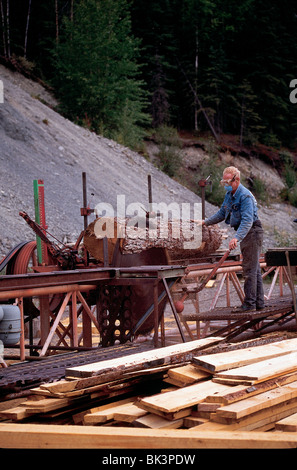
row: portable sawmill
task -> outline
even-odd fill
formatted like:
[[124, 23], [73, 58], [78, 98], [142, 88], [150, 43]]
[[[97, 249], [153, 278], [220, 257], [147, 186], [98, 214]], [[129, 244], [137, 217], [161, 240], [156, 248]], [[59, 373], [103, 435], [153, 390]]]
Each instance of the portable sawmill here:
[[[39, 213], [34, 222], [28, 214], [22, 211], [19, 213], [32, 229], [36, 236], [36, 240], [19, 243], [0, 263], [0, 272], [5, 269], [7, 278], [32, 273], [36, 276], [53, 273], [71, 274], [79, 271], [87, 284], [90, 270], [118, 268], [128, 268], [135, 269], [137, 282], [123, 284], [115, 279], [112, 283], [99, 283], [96, 288], [82, 293], [90, 306], [96, 306], [96, 314], [102, 345], [107, 346], [118, 342], [123, 343], [137, 335], [144, 335], [149, 333], [157, 326], [152, 311], [153, 299], [151, 285], [136, 271], [141, 267], [172, 267], [180, 265], [185, 266], [191, 259], [198, 263], [217, 250], [221, 246], [222, 234], [216, 227], [202, 227], [202, 237], [198, 246], [190, 249], [184, 249], [183, 240], [174, 238], [172, 231], [173, 222], [169, 222], [169, 231], [166, 238], [157, 236], [152, 239], [145, 236], [133, 236], [135, 229], [128, 218], [123, 221], [115, 218], [111, 221], [114, 229], [113, 236], [99, 236], [96, 230], [96, 225], [110, 222], [95, 215], [93, 221], [89, 224], [88, 217], [95, 211], [86, 205], [86, 176], [83, 172], [83, 207], [80, 214], [84, 217], [84, 229], [74, 244], [66, 244], [50, 240], [45, 221], [43, 180], [37, 180], [37, 185]], [[40, 315], [43, 302], [36, 302], [35, 295], [23, 298], [24, 321], [29, 322]], [[49, 296], [48, 306], [51, 326], [65, 299], [63, 293], [54, 293]], [[168, 298], [164, 283], [158, 283], [158, 311], [159, 319], [162, 317]], [[162, 216], [147, 211], [144, 215], [143, 230], [162, 224]], [[149, 202], [151, 203], [151, 185], [149, 177]], [[178, 278], [173, 278], [172, 283]]]

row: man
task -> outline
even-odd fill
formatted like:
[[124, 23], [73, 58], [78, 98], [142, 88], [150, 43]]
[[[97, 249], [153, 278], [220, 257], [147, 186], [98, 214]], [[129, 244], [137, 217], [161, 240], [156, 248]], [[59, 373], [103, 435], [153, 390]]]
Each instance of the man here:
[[259, 261], [263, 239], [263, 231], [262, 226], [257, 214], [257, 203], [255, 198], [251, 192], [240, 183], [240, 172], [236, 167], [230, 166], [225, 169], [223, 173], [223, 178], [220, 183], [224, 186], [226, 193], [223, 203], [218, 212], [201, 223], [206, 226], [216, 224], [224, 220], [228, 224], [235, 229], [236, 234], [229, 243], [229, 249], [232, 250], [236, 248], [239, 242], [242, 255], [242, 261], [243, 275], [245, 279], [244, 286], [244, 292], [245, 296], [241, 307], [237, 307], [234, 311], [239, 312], [243, 312], [251, 310], [260, 310], [264, 308], [264, 292], [260, 266]]

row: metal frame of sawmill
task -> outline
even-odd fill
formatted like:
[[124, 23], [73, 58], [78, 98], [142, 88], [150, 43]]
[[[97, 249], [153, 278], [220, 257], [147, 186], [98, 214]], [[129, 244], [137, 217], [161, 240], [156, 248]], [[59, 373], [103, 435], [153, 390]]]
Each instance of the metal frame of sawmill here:
[[[230, 288], [232, 284], [241, 304], [244, 299], [244, 292], [239, 280], [238, 276], [242, 271], [241, 261], [226, 261], [222, 266], [217, 269], [215, 273], [218, 283], [214, 295], [209, 299], [210, 305], [206, 312], [200, 312], [199, 299], [199, 285], [202, 279], [210, 273], [213, 269], [212, 265], [193, 265], [188, 268], [188, 272], [182, 282], [179, 292], [184, 294], [181, 298], [183, 303], [192, 293], [195, 297], [192, 301], [195, 308], [196, 314], [191, 314], [181, 313], [180, 318], [192, 340], [194, 336], [187, 322], [195, 322], [196, 338], [202, 338], [207, 336], [210, 330], [211, 323], [218, 320], [214, 316], [211, 320], [211, 312], [215, 312], [218, 301], [225, 286], [226, 306], [226, 327], [217, 331], [225, 332], [232, 331], [232, 321], [236, 320], [235, 316], [231, 312], [231, 297]], [[263, 271], [262, 276], [263, 279], [274, 272], [270, 287], [268, 292], [265, 296], [266, 301], [270, 300], [277, 284], [277, 280], [279, 280], [279, 296], [281, 299], [284, 295], [284, 278], [290, 289], [292, 296], [293, 312], [297, 318], [296, 297], [291, 267], [288, 255], [289, 248], [283, 252], [286, 253], [287, 265], [274, 266], [270, 266], [265, 262], [264, 255], [261, 256], [260, 262], [260, 266]], [[201, 324], [205, 324], [202, 332], [201, 330]]]
[[[0, 290], [0, 301], [14, 300], [15, 304], [19, 306], [21, 313], [20, 360], [26, 360], [25, 351], [27, 347], [31, 351], [39, 349], [39, 357], [43, 357], [51, 351], [89, 349], [94, 348], [92, 324], [100, 335], [96, 305], [89, 305], [83, 293], [94, 291], [101, 285], [134, 285], [148, 283], [152, 289], [152, 307], [146, 314], [154, 316], [154, 346], [159, 347], [159, 326], [161, 331], [161, 346], [165, 345], [164, 312], [160, 320], [158, 308], [160, 300], [158, 293], [158, 288], [160, 281], [165, 288], [164, 294], [169, 302], [181, 336], [182, 341], [186, 341], [182, 325], [192, 341], [194, 337], [186, 321], [176, 311], [172, 287], [178, 285], [185, 289], [187, 285], [185, 281], [191, 279], [199, 279], [212, 272], [221, 277], [210, 304], [208, 311], [214, 310], [224, 285], [226, 289], [226, 304], [230, 307], [230, 284], [232, 283], [240, 299], [243, 300], [243, 292], [237, 274], [242, 271], [241, 263], [227, 261], [216, 270], [210, 265], [191, 265], [186, 268], [178, 266], [159, 266], [127, 268], [101, 268], [93, 269], [5, 276], [1, 281]], [[24, 315], [23, 303], [25, 297], [38, 297], [40, 301], [40, 335], [39, 344], [25, 344]], [[267, 297], [269, 300], [279, 278], [280, 296], [283, 296], [283, 277], [290, 284], [291, 280], [286, 267], [281, 266], [266, 268], [266, 263], [262, 261], [260, 266], [264, 269], [263, 278], [275, 271]], [[48, 309], [49, 297], [55, 294], [60, 294], [64, 297], [58, 312], [54, 314]], [[203, 332], [201, 332], [201, 320], [196, 322], [198, 339], [207, 336], [211, 321], [205, 316], [206, 323]], [[198, 293], [196, 293], [195, 305], [198, 313], [199, 309]], [[184, 291], [183, 301], [188, 296], [191, 290]], [[229, 316], [226, 329], [231, 325], [232, 315]], [[78, 322], [80, 315], [82, 319], [81, 333]], [[67, 306], [69, 309], [68, 316], [65, 315]], [[172, 281], [169, 287], [168, 280]]]
[[[115, 285], [119, 286], [128, 285], [137, 285], [149, 284], [152, 289], [152, 305], [143, 320], [152, 314], [154, 319], [154, 346], [158, 348], [159, 310], [160, 297], [158, 289], [161, 282], [165, 292], [162, 297], [166, 296], [169, 301], [183, 341], [185, 341], [184, 333], [171, 296], [171, 288], [185, 273], [185, 268], [177, 266], [146, 266], [130, 268], [101, 268], [84, 270], [64, 271], [5, 276], [1, 279], [0, 290], [0, 301], [9, 301], [14, 300], [14, 304], [20, 307], [21, 315], [20, 360], [26, 360], [25, 349], [35, 350], [40, 349], [39, 357], [43, 357], [50, 351], [85, 349], [93, 348], [93, 342], [92, 323], [100, 335], [100, 331], [96, 309], [96, 305], [89, 305], [82, 293], [94, 291], [100, 286]], [[38, 297], [40, 301], [40, 339], [39, 344], [25, 344], [24, 312], [23, 304], [26, 297]], [[64, 297], [57, 314], [53, 314], [48, 307], [50, 296], [60, 294]], [[165, 346], [164, 316], [160, 318], [161, 334], [161, 344]], [[78, 318], [82, 313], [82, 330], [79, 335]], [[51, 344], [55, 334], [59, 337], [56, 345]], [[68, 323], [66, 325], [65, 312], [69, 305]], [[70, 340], [70, 346], [66, 341], [67, 336]], [[80, 346], [82, 340], [84, 345]]]

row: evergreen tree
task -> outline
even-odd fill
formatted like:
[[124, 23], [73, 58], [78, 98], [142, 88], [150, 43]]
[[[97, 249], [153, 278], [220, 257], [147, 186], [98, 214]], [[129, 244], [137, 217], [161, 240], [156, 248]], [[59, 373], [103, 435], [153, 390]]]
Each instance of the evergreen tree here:
[[139, 67], [136, 63], [139, 43], [131, 34], [131, 24], [127, 0], [80, 0], [75, 3], [74, 8], [73, 18], [64, 18], [63, 26], [59, 32], [59, 40], [55, 49], [55, 60], [54, 64], [56, 75], [53, 81], [61, 103], [61, 110], [71, 119], [89, 126], [92, 130], [114, 139], [126, 145], [135, 146], [143, 132], [141, 127], [148, 119], [143, 110], [145, 103], [141, 82], [138, 78], [138, 71]]

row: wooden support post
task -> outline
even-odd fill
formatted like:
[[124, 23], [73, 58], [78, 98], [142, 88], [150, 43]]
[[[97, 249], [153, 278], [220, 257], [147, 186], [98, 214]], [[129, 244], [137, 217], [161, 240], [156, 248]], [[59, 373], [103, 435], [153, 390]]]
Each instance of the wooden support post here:
[[275, 270], [274, 276], [272, 282], [267, 296], [267, 300], [269, 300], [273, 291], [273, 290], [275, 286], [276, 281], [280, 271], [280, 267], [277, 267]]
[[72, 332], [72, 339], [71, 344], [73, 347], [77, 347], [78, 345], [78, 341], [77, 322], [77, 299], [76, 292], [74, 292], [72, 293], [71, 312]]
[[63, 302], [58, 313], [48, 336], [40, 353], [40, 356], [44, 356], [47, 351], [48, 348], [57, 328], [61, 318], [63, 314], [68, 303], [72, 293], [68, 292], [65, 297]]
[[280, 266], [279, 277], [279, 282], [280, 296], [283, 296], [283, 266]]
[[49, 300], [49, 296], [47, 295], [42, 295], [39, 297], [40, 307], [40, 335], [41, 345], [44, 345], [50, 331], [50, 313]]
[[173, 313], [179, 330], [180, 334], [182, 338], [183, 342], [187, 342], [186, 341], [180, 320], [175, 308], [170, 292], [167, 282], [165, 278], [163, 278], [163, 283], [165, 287], [166, 291], [171, 307]]

